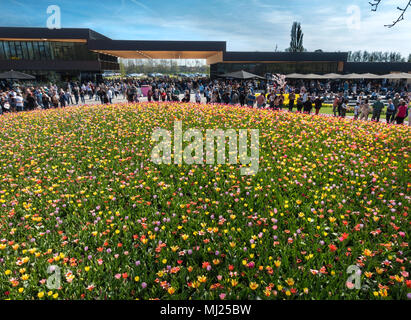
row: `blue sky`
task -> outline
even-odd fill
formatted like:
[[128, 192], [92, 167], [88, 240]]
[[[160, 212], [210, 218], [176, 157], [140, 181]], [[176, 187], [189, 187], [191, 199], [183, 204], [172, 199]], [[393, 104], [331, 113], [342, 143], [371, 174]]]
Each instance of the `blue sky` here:
[[292, 21], [300, 21], [304, 32], [304, 45], [309, 51], [319, 49], [330, 51], [364, 50], [375, 51], [399, 51], [406, 57], [411, 51], [411, 9], [404, 20], [395, 27], [390, 29], [383, 26], [398, 18], [396, 7], [405, 5], [408, 0], [383, 0], [378, 12], [370, 12], [369, 0], [334, 1], [318, 0], [196, 0], [75, 0], [68, 1], [60, 0], [0, 0], [0, 26], [21, 26], [46, 27], [47, 16], [46, 10], [49, 5], [58, 5], [61, 9], [62, 27], [90, 28], [113, 39], [152, 40], [218, 40], [227, 41], [228, 50], [245, 51], [273, 51], [277, 44], [279, 50], [284, 50], [289, 44]]

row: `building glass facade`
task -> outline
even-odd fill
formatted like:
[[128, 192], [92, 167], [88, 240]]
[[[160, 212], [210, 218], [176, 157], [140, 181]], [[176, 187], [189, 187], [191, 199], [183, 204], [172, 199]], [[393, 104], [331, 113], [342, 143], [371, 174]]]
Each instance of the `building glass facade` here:
[[61, 60], [65, 61], [69, 60], [95, 60], [99, 58], [98, 54], [89, 50], [86, 43], [72, 42], [61, 42], [39, 41], [0, 41], [0, 59], [5, 60]]
[[[47, 63], [47, 61], [68, 62], [88, 61], [98, 63], [99, 67], [99, 71], [93, 71], [85, 69], [75, 70], [59, 70], [58, 67], [54, 70], [42, 70], [18, 69], [21, 71], [36, 76], [37, 80], [42, 81], [49, 79], [56, 81], [64, 81], [78, 79], [86, 79], [91, 80], [95, 79], [96, 74], [106, 70], [119, 70], [118, 58], [105, 54], [94, 52], [88, 49], [87, 42], [53, 41], [12, 41], [4, 40], [0, 42], [0, 61], [14, 61], [24, 63], [29, 66], [31, 61], [38, 63]], [[8, 69], [0, 70], [1, 72], [10, 70]]]

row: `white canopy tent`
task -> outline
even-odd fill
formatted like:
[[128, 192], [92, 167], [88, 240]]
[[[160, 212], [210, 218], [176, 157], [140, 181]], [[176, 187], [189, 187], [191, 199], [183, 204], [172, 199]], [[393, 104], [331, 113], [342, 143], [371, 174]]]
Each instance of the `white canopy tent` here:
[[393, 74], [389, 74], [381, 76], [381, 78], [386, 79], [411, 79], [411, 73], [391, 73]]
[[341, 75], [339, 74], [334, 73], [331, 73], [323, 75], [324, 78], [327, 79], [339, 79]]
[[295, 73], [291, 73], [293, 74], [289, 74], [285, 76], [286, 78], [293, 79], [300, 79], [305, 76], [303, 74]]

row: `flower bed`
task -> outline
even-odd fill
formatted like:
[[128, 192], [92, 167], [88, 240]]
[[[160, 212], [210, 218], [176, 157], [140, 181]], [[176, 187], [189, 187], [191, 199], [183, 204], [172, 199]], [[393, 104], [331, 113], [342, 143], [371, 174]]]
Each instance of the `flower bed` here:
[[[0, 118], [0, 295], [2, 299], [268, 299], [405, 299], [410, 291], [409, 264], [410, 149], [411, 131], [408, 126], [395, 126], [335, 118], [227, 106], [161, 103], [142, 103], [126, 105], [86, 106], [6, 115]], [[151, 139], [152, 130], [159, 127], [172, 130], [175, 119], [183, 121], [183, 128], [260, 129], [260, 161], [258, 175], [242, 176], [237, 165], [154, 165], [149, 158], [155, 144]], [[346, 270], [351, 266], [357, 271], [361, 289], [356, 289]], [[51, 290], [50, 285], [61, 279], [60, 283]]]

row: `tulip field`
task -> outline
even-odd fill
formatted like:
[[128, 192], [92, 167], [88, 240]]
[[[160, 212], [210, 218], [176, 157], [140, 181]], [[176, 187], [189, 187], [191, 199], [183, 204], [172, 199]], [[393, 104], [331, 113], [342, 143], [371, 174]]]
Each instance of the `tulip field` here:
[[[277, 111], [220, 105], [202, 105], [166, 102], [85, 106], [0, 115], [0, 299], [48, 300], [141, 299], [181, 300], [332, 299], [411, 299], [410, 261], [411, 127]], [[240, 175], [241, 164], [154, 164], [151, 160], [151, 152], [155, 144], [151, 137], [154, 128], [162, 128], [172, 131], [175, 119], [182, 121], [183, 129], [259, 129], [259, 169], [256, 175]]]

